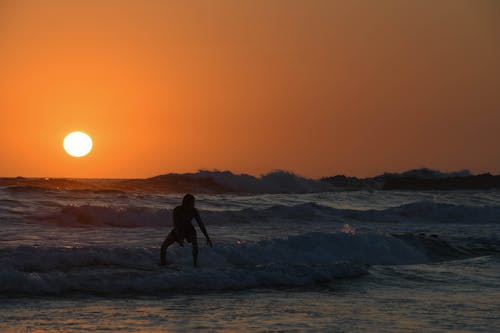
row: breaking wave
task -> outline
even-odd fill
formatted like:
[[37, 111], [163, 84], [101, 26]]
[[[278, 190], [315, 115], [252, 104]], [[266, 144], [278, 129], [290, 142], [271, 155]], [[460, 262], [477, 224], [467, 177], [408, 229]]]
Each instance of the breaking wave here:
[[462, 170], [453, 172], [444, 172], [437, 170], [426, 168], [422, 168], [418, 169], [414, 169], [410, 170], [400, 173], [391, 173], [387, 172], [375, 178], [400, 178], [411, 177], [419, 179], [440, 179], [456, 177], [466, 177], [471, 176], [471, 171], [466, 169]]
[[336, 186], [318, 179], [310, 179], [282, 170], [274, 171], [258, 177], [246, 174], [235, 174], [229, 171], [213, 171], [201, 170], [195, 173], [189, 173], [179, 174], [171, 173], [144, 179], [99, 179], [33, 178], [12, 178], [0, 179], [0, 189], [10, 193], [25, 193], [45, 191], [63, 191], [97, 193], [123, 193], [127, 192], [144, 193], [184, 193], [188, 192], [203, 193], [303, 193], [324, 192], [338, 190]]
[[197, 192], [205, 192], [222, 193], [226, 192], [249, 193], [303, 193], [322, 192], [335, 190], [335, 187], [320, 180], [309, 179], [302, 177], [290, 172], [280, 170], [271, 172], [260, 177], [256, 177], [246, 174], [235, 174], [229, 171], [213, 171], [201, 170], [196, 173], [178, 174], [167, 174], [147, 179], [158, 184], [175, 184], [185, 188], [185, 190], [193, 190]]
[[216, 243], [213, 249], [203, 248], [200, 254], [200, 269], [191, 268], [191, 248], [174, 246], [166, 254], [172, 264], [166, 268], [158, 267], [158, 248], [132, 247], [103, 247], [95, 246], [68, 248], [58, 247], [23, 246], [0, 249], [0, 294], [62, 294], [66, 293], [105, 294], [128, 293], [151, 294], [161, 292], [179, 292], [183, 290], [235, 290], [259, 287], [300, 286], [328, 282], [338, 278], [348, 278], [367, 274], [367, 264], [408, 264], [429, 262], [430, 258], [425, 251], [425, 244], [382, 234], [309, 233], [280, 239], [243, 243]]
[[[255, 209], [249, 208], [236, 211], [203, 211], [202, 215], [205, 222], [209, 224], [225, 224], [248, 223], [280, 221], [316, 222], [329, 222], [348, 223], [353, 221], [362, 222], [422, 223], [481, 224], [500, 223], [500, 206], [476, 206], [456, 205], [426, 201], [422, 201], [380, 210], [362, 210], [338, 209], [313, 203], [309, 203], [290, 206], [278, 205], [264, 209]], [[171, 225], [171, 209], [156, 209], [148, 207], [115, 207], [84, 205], [82, 206], [65, 206], [55, 213], [35, 217], [37, 223], [46, 223], [61, 226], [103, 226], [126, 227], [158, 227]]]
[[397, 189], [431, 190], [484, 189], [499, 188], [500, 176], [494, 176], [490, 174], [472, 175], [467, 169], [455, 172], [443, 172], [426, 168], [421, 168], [407, 171], [402, 173], [386, 173], [373, 177], [366, 178], [348, 177], [340, 175], [318, 179], [306, 178], [288, 171], [278, 170], [257, 177], [247, 174], [236, 174], [230, 171], [213, 171], [203, 170], [193, 173], [171, 173], [143, 179], [81, 179], [59, 178], [0, 178], [0, 190], [12, 193], [37, 193], [41, 191], [72, 191], [102, 194], [111, 193], [153, 193], [157, 194], [194, 192], [195, 193], [242, 193], [253, 194], [276, 193], [314, 193], [350, 190]]

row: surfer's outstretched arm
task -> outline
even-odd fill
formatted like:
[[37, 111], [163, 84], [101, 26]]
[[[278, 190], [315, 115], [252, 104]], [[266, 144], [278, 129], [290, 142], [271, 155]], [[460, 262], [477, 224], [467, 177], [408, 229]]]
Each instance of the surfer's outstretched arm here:
[[210, 237], [209, 237], [205, 227], [198, 212], [196, 210], [195, 218], [197, 222], [200, 229], [204, 235], [207, 241], [207, 244], [211, 247], [212, 247], [212, 243]]

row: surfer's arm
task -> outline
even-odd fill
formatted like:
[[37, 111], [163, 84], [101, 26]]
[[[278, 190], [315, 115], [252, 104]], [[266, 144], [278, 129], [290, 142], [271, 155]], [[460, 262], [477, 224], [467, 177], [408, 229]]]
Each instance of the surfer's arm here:
[[206, 238], [208, 246], [212, 246], [212, 243], [204, 225], [198, 212], [196, 210], [196, 212], [194, 217], [197, 222], [198, 225], [200, 229]]

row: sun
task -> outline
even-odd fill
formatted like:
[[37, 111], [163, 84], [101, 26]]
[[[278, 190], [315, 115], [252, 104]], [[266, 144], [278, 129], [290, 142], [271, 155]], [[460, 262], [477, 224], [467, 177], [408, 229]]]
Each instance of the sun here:
[[82, 157], [88, 154], [92, 149], [93, 143], [91, 137], [83, 132], [77, 131], [69, 134], [64, 138], [63, 145], [66, 152], [70, 155], [74, 157]]

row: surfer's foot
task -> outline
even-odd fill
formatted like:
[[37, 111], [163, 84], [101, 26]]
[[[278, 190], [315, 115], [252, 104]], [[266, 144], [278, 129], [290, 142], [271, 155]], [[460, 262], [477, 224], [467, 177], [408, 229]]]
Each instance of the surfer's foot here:
[[167, 262], [165, 261], [161, 261], [160, 264], [160, 266], [166, 266], [167, 264]]

